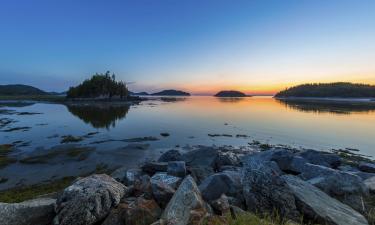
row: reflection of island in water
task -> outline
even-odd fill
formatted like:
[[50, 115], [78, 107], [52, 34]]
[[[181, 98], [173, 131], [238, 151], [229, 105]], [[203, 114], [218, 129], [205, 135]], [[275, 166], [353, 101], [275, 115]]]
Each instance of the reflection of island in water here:
[[98, 104], [82, 105], [78, 104], [76, 105], [67, 105], [68, 111], [82, 120], [86, 123], [89, 124], [95, 128], [104, 128], [108, 129], [111, 127], [115, 127], [117, 121], [125, 117], [129, 110], [130, 105], [126, 104], [120, 104], [116, 105], [112, 104]]
[[237, 103], [242, 101], [246, 98], [244, 97], [216, 97], [216, 99], [223, 103]]
[[355, 102], [348, 102], [330, 101], [308, 100], [286, 99], [275, 99], [280, 103], [292, 109], [304, 112], [323, 113], [345, 114], [356, 113], [364, 113], [368, 112], [375, 111], [375, 103]]

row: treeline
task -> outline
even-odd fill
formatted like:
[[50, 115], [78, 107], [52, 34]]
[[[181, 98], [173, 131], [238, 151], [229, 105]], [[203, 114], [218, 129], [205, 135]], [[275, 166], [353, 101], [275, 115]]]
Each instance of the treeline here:
[[359, 84], [340, 82], [336, 83], [322, 83], [304, 84], [289, 88], [285, 90], [281, 91], [275, 95], [276, 98], [291, 97], [330, 97], [353, 98], [371, 98], [375, 97], [375, 85]]
[[70, 87], [67, 93], [67, 98], [94, 98], [99, 97], [104, 98], [108, 98], [110, 99], [115, 96], [121, 99], [125, 99], [129, 96], [129, 92], [125, 82], [115, 80], [115, 74], [110, 75], [109, 70], [104, 74], [99, 74], [97, 73], [90, 78], [86, 80], [82, 83], [75, 87]]

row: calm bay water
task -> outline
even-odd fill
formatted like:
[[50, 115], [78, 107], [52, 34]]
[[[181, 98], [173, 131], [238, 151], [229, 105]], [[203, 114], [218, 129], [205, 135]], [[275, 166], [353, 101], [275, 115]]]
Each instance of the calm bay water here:
[[[92, 146], [96, 147], [95, 152], [88, 157], [78, 161], [66, 162], [62, 165], [58, 162], [39, 162], [28, 164], [18, 162], [0, 169], [0, 176], [20, 178], [5, 184], [0, 184], [0, 189], [15, 185], [22, 180], [26, 183], [29, 176], [40, 176], [40, 181], [66, 175], [77, 175], [78, 168], [87, 173], [100, 163], [120, 165], [124, 164], [131, 166], [148, 157], [156, 157], [160, 152], [175, 146], [182, 147], [196, 145], [222, 145], [245, 146], [250, 142], [256, 140], [264, 143], [289, 145], [297, 147], [312, 148], [320, 150], [329, 150], [333, 148], [352, 148], [359, 149], [362, 154], [375, 156], [375, 105], [349, 104], [284, 102], [268, 97], [258, 97], [235, 99], [231, 99], [208, 97], [188, 97], [186, 98], [167, 98], [145, 101], [137, 105], [69, 105], [40, 103], [20, 104], [2, 104], [0, 118], [13, 121], [0, 129], [0, 144], [16, 143], [17, 150], [10, 154], [16, 158], [23, 158], [41, 152], [46, 152], [61, 144], [64, 135], [70, 135], [84, 138], [76, 145], [88, 147]], [[118, 140], [137, 138], [140, 137], [155, 137], [159, 140], [142, 142], [143, 145], [135, 150], [130, 150], [133, 143]], [[233, 137], [212, 137], [207, 134], [227, 134]], [[169, 137], [162, 137], [159, 133], [170, 133]], [[249, 137], [236, 137], [236, 135], [246, 135]], [[64, 175], [60, 172], [64, 168]]]

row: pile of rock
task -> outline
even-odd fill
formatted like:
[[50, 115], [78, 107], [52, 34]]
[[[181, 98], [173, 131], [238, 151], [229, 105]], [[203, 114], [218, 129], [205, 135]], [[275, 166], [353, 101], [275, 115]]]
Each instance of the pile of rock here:
[[82, 225], [96, 224], [111, 225], [151, 224], [155, 225], [168, 224], [201, 224], [211, 218], [229, 214], [233, 216], [245, 210], [257, 213], [271, 214], [276, 212], [284, 218], [298, 222], [303, 218], [304, 222], [326, 224], [369, 224], [365, 217], [372, 206], [367, 204], [365, 200], [375, 193], [375, 164], [361, 162], [357, 168], [342, 164], [341, 158], [334, 154], [311, 150], [297, 151], [286, 149], [272, 149], [256, 153], [247, 151], [207, 147], [200, 148], [183, 154], [176, 150], [171, 150], [163, 154], [158, 161], [148, 162], [136, 169], [118, 169], [110, 176], [102, 174], [78, 179], [61, 193], [57, 199], [43, 199], [14, 204], [0, 204], [0, 224], [46, 224], [65, 225], [69, 224]]

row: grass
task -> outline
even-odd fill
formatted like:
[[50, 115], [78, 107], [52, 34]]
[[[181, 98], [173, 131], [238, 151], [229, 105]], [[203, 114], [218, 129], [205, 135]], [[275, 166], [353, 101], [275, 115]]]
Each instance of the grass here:
[[53, 193], [63, 190], [65, 188], [70, 185], [75, 178], [73, 177], [66, 177], [49, 183], [27, 186], [25, 187], [15, 188], [3, 191], [0, 191], [0, 202], [13, 203], [20, 202], [32, 199], [42, 195]]
[[367, 199], [365, 199], [366, 204], [368, 208], [366, 215], [366, 217], [370, 225], [375, 225], [375, 197], [374, 195], [370, 195]]
[[227, 215], [220, 217], [221, 216], [210, 217], [212, 218], [206, 220], [203, 224], [208, 225], [295, 225], [300, 224], [294, 222], [288, 221], [284, 221], [277, 216], [269, 216], [261, 217], [253, 213], [249, 212], [243, 212], [245, 213], [237, 214], [235, 219], [229, 214], [225, 214]]
[[8, 155], [13, 149], [13, 145], [11, 144], [3, 144], [1, 145], [0, 146], [0, 168], [2, 168], [8, 166], [8, 165], [17, 161], [16, 159], [9, 158]]

